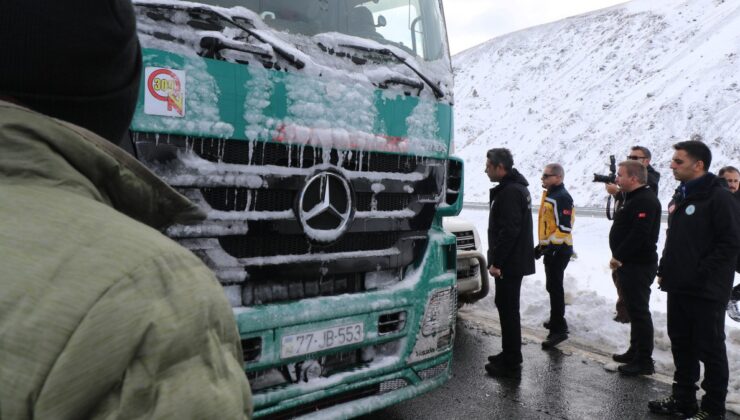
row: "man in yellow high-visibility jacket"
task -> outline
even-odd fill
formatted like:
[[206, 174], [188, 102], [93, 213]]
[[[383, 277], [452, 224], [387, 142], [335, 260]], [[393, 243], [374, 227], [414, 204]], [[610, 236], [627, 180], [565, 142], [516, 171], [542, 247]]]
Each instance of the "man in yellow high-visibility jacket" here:
[[548, 338], [541, 344], [544, 349], [551, 348], [568, 338], [568, 328], [565, 316], [564, 289], [563, 284], [564, 272], [573, 253], [573, 245], [571, 232], [574, 219], [574, 213], [573, 200], [563, 184], [564, 170], [560, 164], [550, 163], [544, 169], [542, 177], [542, 186], [544, 190], [539, 211], [538, 230], [539, 242], [535, 250], [535, 254], [538, 258], [544, 255], [544, 264], [546, 276], [546, 288], [550, 296], [550, 303], [551, 307], [550, 320], [544, 324], [550, 331]]

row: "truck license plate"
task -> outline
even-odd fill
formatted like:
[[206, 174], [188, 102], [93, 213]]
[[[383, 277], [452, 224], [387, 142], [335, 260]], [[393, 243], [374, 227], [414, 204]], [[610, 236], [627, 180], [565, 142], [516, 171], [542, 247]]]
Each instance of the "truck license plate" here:
[[281, 358], [288, 358], [328, 349], [352, 344], [362, 342], [364, 338], [363, 329], [363, 323], [356, 323], [339, 326], [297, 334], [289, 335], [283, 337], [281, 343]]

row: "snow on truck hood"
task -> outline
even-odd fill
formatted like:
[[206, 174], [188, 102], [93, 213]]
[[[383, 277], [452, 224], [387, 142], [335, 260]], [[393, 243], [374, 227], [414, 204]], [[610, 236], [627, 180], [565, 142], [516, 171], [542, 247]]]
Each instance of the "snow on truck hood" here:
[[[137, 111], [134, 126], [136, 131], [187, 133], [209, 137], [254, 139], [350, 150], [381, 151], [442, 157], [447, 155], [451, 133], [443, 132], [437, 119], [439, 106], [452, 106], [452, 73], [448, 60], [425, 61], [397, 47], [358, 37], [332, 32], [307, 36], [278, 31], [265, 24], [257, 13], [240, 6], [229, 9], [196, 3], [171, 0], [139, 0], [134, 2], [137, 7], [139, 36], [145, 51], [145, 66], [152, 65], [148, 51], [157, 50], [177, 54], [187, 77], [187, 93], [183, 102], [188, 115], [184, 118], [164, 118]], [[219, 86], [200, 53], [204, 37], [228, 46], [221, 55], [226, 62], [258, 62], [256, 56], [269, 57], [285, 71], [266, 70], [262, 65], [245, 65], [248, 77], [243, 89], [249, 92], [243, 105], [244, 128], [224, 118], [219, 109]], [[378, 101], [410, 101], [414, 101], [413, 109], [403, 122], [407, 131], [405, 136], [390, 136], [382, 134], [387, 127], [378, 127]], [[224, 27], [221, 31], [199, 30], [187, 24], [191, 10], [212, 12]], [[288, 112], [284, 118], [276, 118], [268, 113], [277, 81], [285, 85]], [[160, 8], [168, 9], [169, 23], [151, 18], [150, 13]]]

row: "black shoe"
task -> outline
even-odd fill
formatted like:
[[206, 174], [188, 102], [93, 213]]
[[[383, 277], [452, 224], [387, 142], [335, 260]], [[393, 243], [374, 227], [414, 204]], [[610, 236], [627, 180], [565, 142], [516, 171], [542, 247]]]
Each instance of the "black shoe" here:
[[622, 363], [627, 363], [631, 362], [634, 358], [635, 354], [635, 351], [631, 348], [624, 353], [620, 354], [614, 354], [613, 353], [612, 358], [615, 362]]
[[655, 371], [654, 367], [654, 363], [652, 359], [644, 360], [633, 359], [629, 363], [622, 365], [618, 366], [618, 371], [622, 374], [629, 376], [644, 375], [652, 375]]
[[542, 349], [550, 349], [568, 338], [568, 334], [564, 332], [552, 332], [548, 335], [546, 340], [542, 342]]
[[621, 323], [628, 324], [631, 322], [629, 317], [626, 315], [617, 315], [612, 319], [616, 322]]
[[[543, 322], [542, 326], [546, 329], [551, 330], [551, 327], [552, 325], [550, 320]], [[570, 332], [569, 331], [566, 323], [564, 330], [564, 331], [566, 334]]]
[[503, 352], [502, 352], [495, 355], [488, 356], [487, 360], [491, 363], [493, 363], [500, 364], [504, 362], [505, 356]]
[[652, 413], [670, 415], [692, 416], [698, 413], [698, 405], [696, 400], [677, 400], [672, 395], [666, 398], [658, 400], [653, 400], [648, 402], [648, 408]]
[[488, 356], [488, 362], [495, 364], [511, 364], [513, 365], [522, 363], [522, 357], [520, 356], [512, 358], [507, 356], [505, 353], [502, 352], [495, 355]]
[[521, 364], [508, 364], [490, 363], [485, 365], [485, 369], [488, 374], [493, 377], [517, 378], [521, 377]]
[[725, 415], [723, 414], [712, 414], [704, 410], [699, 410], [696, 414], [692, 416], [687, 418], [686, 420], [725, 420]]

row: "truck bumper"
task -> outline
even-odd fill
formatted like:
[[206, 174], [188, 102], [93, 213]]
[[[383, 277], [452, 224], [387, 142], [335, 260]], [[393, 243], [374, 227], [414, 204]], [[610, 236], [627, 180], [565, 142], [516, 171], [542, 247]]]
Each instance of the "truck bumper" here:
[[289, 418], [312, 419], [347, 419], [368, 413], [415, 397], [438, 387], [449, 379], [451, 370], [452, 352], [448, 352], [431, 359], [382, 376], [354, 383], [342, 384], [294, 398], [281, 401], [277, 404], [257, 410], [254, 414], [255, 419], [276, 419]]

